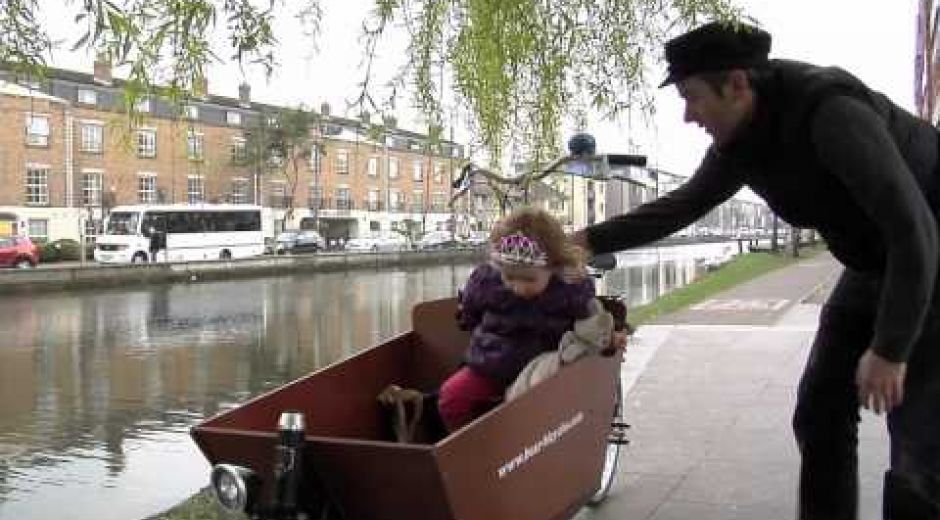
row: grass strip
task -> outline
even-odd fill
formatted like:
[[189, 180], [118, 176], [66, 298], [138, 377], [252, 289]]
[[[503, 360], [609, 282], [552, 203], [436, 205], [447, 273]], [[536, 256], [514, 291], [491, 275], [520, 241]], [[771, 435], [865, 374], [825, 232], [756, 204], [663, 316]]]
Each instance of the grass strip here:
[[221, 506], [207, 487], [203, 489], [188, 499], [169, 510], [144, 520], [248, 520], [247, 515], [229, 511]]
[[705, 274], [688, 285], [673, 290], [647, 304], [630, 308], [629, 322], [635, 327], [652, 321], [661, 316], [675, 312], [706, 299], [718, 293], [777, 269], [790, 265], [814, 255], [823, 250], [822, 247], [800, 249], [801, 257], [795, 258], [787, 253], [754, 252], [738, 255], [716, 270]]

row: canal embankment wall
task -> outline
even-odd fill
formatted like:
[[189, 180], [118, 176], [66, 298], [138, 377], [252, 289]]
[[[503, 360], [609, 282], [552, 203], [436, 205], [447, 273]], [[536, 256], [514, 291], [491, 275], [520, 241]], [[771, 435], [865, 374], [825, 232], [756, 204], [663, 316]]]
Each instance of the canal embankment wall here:
[[210, 261], [115, 265], [91, 263], [48, 266], [35, 269], [15, 269], [0, 271], [0, 294], [133, 286], [173, 283], [196, 283], [206, 281], [285, 275], [301, 273], [331, 272], [362, 269], [377, 269], [455, 263], [477, 262], [484, 257], [483, 249], [462, 249], [460, 250], [380, 252], [372, 253], [332, 253], [285, 256], [267, 256], [225, 261]]

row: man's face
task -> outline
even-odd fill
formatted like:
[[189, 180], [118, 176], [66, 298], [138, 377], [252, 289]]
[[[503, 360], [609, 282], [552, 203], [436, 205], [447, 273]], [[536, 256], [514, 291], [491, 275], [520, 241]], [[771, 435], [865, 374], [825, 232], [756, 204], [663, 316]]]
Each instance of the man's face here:
[[678, 92], [685, 102], [684, 121], [695, 123], [707, 132], [719, 146], [732, 140], [741, 126], [749, 119], [753, 109], [753, 95], [743, 76], [734, 77], [734, 71], [723, 84], [719, 92], [699, 77], [691, 76], [677, 83]]

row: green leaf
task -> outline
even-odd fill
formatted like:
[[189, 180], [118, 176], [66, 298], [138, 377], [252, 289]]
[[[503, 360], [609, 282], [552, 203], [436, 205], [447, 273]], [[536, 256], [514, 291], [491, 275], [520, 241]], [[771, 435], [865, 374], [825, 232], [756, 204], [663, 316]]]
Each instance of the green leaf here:
[[89, 40], [90, 36], [90, 32], [86, 31], [76, 42], [71, 48], [71, 51], [76, 51], [81, 48], [84, 47]]

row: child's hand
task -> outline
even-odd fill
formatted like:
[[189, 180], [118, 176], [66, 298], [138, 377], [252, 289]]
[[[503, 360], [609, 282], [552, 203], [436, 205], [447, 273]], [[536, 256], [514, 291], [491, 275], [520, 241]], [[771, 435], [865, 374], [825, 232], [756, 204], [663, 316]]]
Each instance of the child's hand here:
[[627, 346], [628, 340], [628, 335], [626, 330], [622, 330], [618, 331], [615, 330], [612, 335], [611, 340], [611, 348], [615, 350], [625, 350]]
[[601, 351], [601, 355], [607, 357], [612, 356], [619, 352], [621, 353], [625, 351], [627, 345], [628, 335], [627, 330], [619, 330], [621, 331], [614, 330], [612, 334], [609, 346]]

